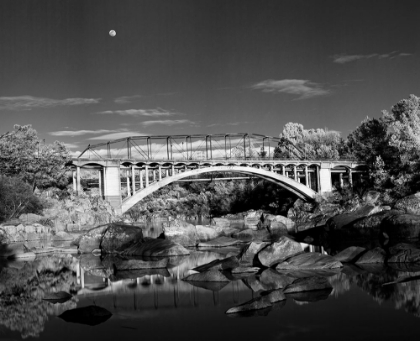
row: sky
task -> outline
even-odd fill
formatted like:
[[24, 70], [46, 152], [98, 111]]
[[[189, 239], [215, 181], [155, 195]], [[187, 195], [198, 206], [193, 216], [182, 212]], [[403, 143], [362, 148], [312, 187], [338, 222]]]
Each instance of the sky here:
[[[0, 0], [0, 134], [12, 130], [15, 124], [32, 124], [40, 138], [50, 143], [56, 140], [65, 142], [75, 156], [88, 145], [129, 136], [147, 135], [204, 134], [246, 132], [278, 136], [287, 122], [299, 122], [306, 128], [325, 128], [338, 131], [345, 137], [367, 117], [380, 117], [382, 112], [411, 94], [420, 95], [420, 29], [418, 24], [419, 0], [122, 0]], [[110, 29], [116, 31], [115, 37], [109, 34]]]

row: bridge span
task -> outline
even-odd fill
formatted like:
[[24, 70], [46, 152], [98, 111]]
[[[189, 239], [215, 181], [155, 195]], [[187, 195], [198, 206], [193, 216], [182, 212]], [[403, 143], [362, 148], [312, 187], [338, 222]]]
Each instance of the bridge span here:
[[76, 193], [81, 192], [81, 171], [85, 169], [96, 170], [98, 174], [100, 195], [112, 204], [117, 212], [124, 213], [142, 199], [160, 188], [177, 181], [193, 180], [205, 173], [234, 174], [261, 178], [273, 182], [306, 200], [312, 200], [318, 192], [331, 192], [334, 186], [341, 187], [346, 183], [350, 186], [361, 179], [365, 172], [365, 164], [354, 160], [307, 160], [303, 152], [295, 159], [280, 159], [276, 157], [275, 151], [282, 139], [258, 134], [236, 133], [234, 134], [153, 136], [135, 136], [89, 146], [76, 158], [72, 159], [68, 165], [73, 169], [73, 188]]

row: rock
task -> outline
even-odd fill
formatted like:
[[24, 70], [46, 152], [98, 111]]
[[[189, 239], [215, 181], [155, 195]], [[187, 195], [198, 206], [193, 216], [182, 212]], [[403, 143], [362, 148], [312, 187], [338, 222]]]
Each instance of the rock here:
[[132, 244], [138, 241], [143, 241], [143, 233], [141, 228], [136, 226], [120, 224], [115, 223], [111, 223], [103, 234], [101, 241], [100, 247], [102, 252], [109, 253], [124, 251], [128, 247]]
[[195, 225], [196, 231], [199, 241], [206, 241], [214, 239], [218, 237], [219, 236], [219, 232], [218, 232], [213, 228], [200, 225]]
[[362, 253], [366, 251], [366, 249], [361, 247], [356, 246], [352, 246], [343, 250], [337, 254], [332, 257], [335, 259], [343, 263], [346, 262], [352, 262], [359, 257]]
[[420, 215], [408, 214], [390, 214], [383, 220], [381, 228], [382, 232], [386, 233], [390, 239], [401, 240], [405, 240], [416, 239], [420, 237]]
[[67, 230], [66, 229], [66, 225], [63, 222], [58, 219], [56, 221], [55, 219], [54, 225], [54, 229], [56, 233], [63, 231]]
[[58, 232], [52, 237], [52, 241], [70, 241], [74, 240], [74, 237], [71, 235], [63, 231], [59, 232]]
[[360, 219], [371, 215], [378, 212], [382, 209], [378, 206], [370, 205], [366, 205], [352, 212], [337, 215], [329, 219], [326, 224], [327, 230], [339, 230], [344, 228], [348, 225]]
[[295, 281], [284, 289], [285, 294], [317, 290], [332, 289], [332, 287], [330, 283], [327, 278], [323, 277], [319, 277], [313, 276], [315, 277], [300, 278]]
[[259, 252], [257, 256], [261, 264], [267, 267], [270, 267], [279, 263], [289, 257], [295, 254], [303, 251], [302, 246], [298, 243], [287, 237], [281, 236], [278, 241], [266, 247]]
[[193, 270], [198, 272], [202, 272], [210, 270], [231, 270], [236, 268], [239, 266], [239, 262], [235, 255], [224, 259], [218, 259], [213, 261], [206, 264], [204, 264], [192, 269]]
[[324, 226], [329, 218], [328, 217], [323, 215], [319, 215], [312, 218], [308, 221], [299, 223], [296, 224], [296, 231], [299, 232], [303, 231], [322, 226]]
[[320, 202], [317, 208], [316, 207], [313, 213], [317, 215], [320, 214], [326, 216], [334, 216], [341, 213], [343, 209], [341, 206], [342, 205], [326, 202], [322, 202], [321, 204]]
[[251, 273], [249, 274], [256, 273], [261, 269], [258, 267], [248, 267], [240, 266], [231, 270], [231, 273], [234, 274], [244, 274]]
[[196, 246], [201, 247], [208, 247], [206, 248], [213, 247], [225, 247], [237, 245], [241, 242], [235, 239], [223, 236], [206, 242], [201, 242]]
[[272, 304], [268, 296], [261, 296], [251, 300], [234, 307], [231, 308], [226, 311], [226, 314], [236, 314], [251, 311], [263, 309], [271, 307]]
[[386, 255], [385, 251], [382, 248], [378, 247], [371, 250], [369, 250], [361, 255], [356, 261], [356, 264], [365, 264], [380, 263], [384, 263], [385, 261]]
[[183, 281], [192, 282], [229, 282], [230, 280], [219, 271], [217, 270], [211, 270], [207, 271], [201, 272], [194, 274], [192, 274], [184, 278], [183, 277]]
[[225, 228], [222, 230], [218, 231], [219, 234], [220, 232], [220, 236], [222, 236], [231, 237], [233, 234], [238, 232], [238, 229], [233, 227], [227, 227], [229, 228]]
[[214, 226], [221, 228], [221, 229], [230, 227], [231, 223], [231, 221], [227, 219], [223, 218], [213, 218], [211, 221], [211, 225]]
[[276, 266], [276, 270], [316, 270], [333, 269], [340, 268], [343, 266], [341, 262], [338, 261], [331, 256], [315, 252], [309, 252], [307, 253], [303, 253], [292, 256], [284, 261], [280, 263]]
[[199, 239], [196, 230], [195, 226], [179, 219], [177, 219], [164, 223], [163, 224], [164, 238], [173, 242], [185, 246], [195, 246], [199, 243]]
[[289, 233], [290, 232], [294, 232], [295, 230], [295, 222], [289, 218], [288, 218], [284, 216], [278, 215], [274, 217], [274, 221], [281, 223], [285, 225]]
[[286, 225], [280, 222], [273, 220], [274, 221], [270, 221], [267, 227], [269, 232], [270, 233], [272, 238], [277, 238], [283, 235], [287, 235], [288, 234], [288, 230]]
[[232, 237], [240, 240], [245, 242], [254, 241], [258, 241], [271, 240], [271, 236], [270, 232], [265, 229], [261, 230], [246, 229], [232, 234]]
[[269, 268], [264, 270], [259, 277], [259, 281], [262, 286], [266, 291], [270, 290], [281, 289], [286, 287], [290, 284], [294, 282], [296, 279], [279, 273], [273, 269]]
[[186, 248], [179, 244], [174, 243], [170, 240], [149, 238], [145, 237], [143, 242], [138, 241], [133, 244], [120, 253], [121, 255], [126, 256], [164, 257], [173, 256], [185, 255], [189, 255], [190, 253]]
[[44, 217], [36, 214], [30, 213], [27, 214], [22, 214], [19, 218], [20, 221], [27, 224], [31, 224], [40, 220]]
[[395, 203], [394, 208], [408, 214], [420, 215], [420, 192], [419, 192], [412, 195], [406, 197], [399, 200]]
[[76, 242], [79, 247], [79, 252], [82, 253], [89, 253], [96, 249], [100, 248], [102, 237], [106, 230], [108, 229], [109, 225], [104, 225], [88, 230], [84, 235], [83, 234], [77, 242], [76, 240]]
[[420, 262], [420, 250], [416, 246], [404, 243], [399, 243], [389, 249], [390, 256], [387, 261], [389, 263], [409, 263]]
[[244, 247], [241, 251], [237, 257], [241, 266], [251, 266], [256, 265], [255, 258], [256, 254], [260, 251], [265, 247], [269, 245], [271, 243], [265, 242], [251, 242], [251, 243]]

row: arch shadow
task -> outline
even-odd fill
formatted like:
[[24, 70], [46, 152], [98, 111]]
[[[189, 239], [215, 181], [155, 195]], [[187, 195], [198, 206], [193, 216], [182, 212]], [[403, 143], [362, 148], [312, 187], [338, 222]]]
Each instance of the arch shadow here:
[[155, 191], [169, 184], [188, 177], [213, 172], [232, 172], [250, 175], [258, 176], [258, 177], [274, 183], [288, 190], [304, 200], [315, 200], [316, 192], [304, 185], [290, 178], [273, 172], [251, 167], [235, 166], [215, 166], [213, 167], [196, 169], [181, 173], [168, 177], [162, 179], [137, 192], [133, 196], [126, 198], [122, 203], [121, 210], [122, 214], [128, 210], [138, 202]]

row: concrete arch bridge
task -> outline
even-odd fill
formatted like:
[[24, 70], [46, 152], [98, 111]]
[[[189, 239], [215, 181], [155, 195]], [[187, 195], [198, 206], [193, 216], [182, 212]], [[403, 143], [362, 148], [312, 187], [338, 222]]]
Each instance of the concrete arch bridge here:
[[[185, 181], [211, 181], [241, 179], [255, 177], [265, 179], [281, 186], [305, 200], [312, 200], [318, 192], [331, 192], [334, 186], [342, 186], [346, 183], [351, 186], [362, 178], [366, 172], [364, 164], [353, 160], [335, 160], [277, 159], [273, 153], [280, 140], [273, 137], [255, 134], [217, 134], [209, 135], [142, 136], [117, 140], [88, 147], [78, 158], [72, 159], [69, 165], [73, 170], [73, 188], [77, 193], [81, 191], [81, 172], [86, 169], [97, 172], [100, 195], [108, 201], [118, 213], [124, 213], [145, 197], [157, 190], [171, 183]], [[123, 155], [118, 155], [113, 145], [123, 142]], [[175, 143], [179, 144], [177, 153], [173, 152]], [[204, 177], [209, 174], [216, 174], [215, 178]], [[143, 146], [137, 141], [144, 142]], [[184, 143], [177, 143], [181, 139]]]

